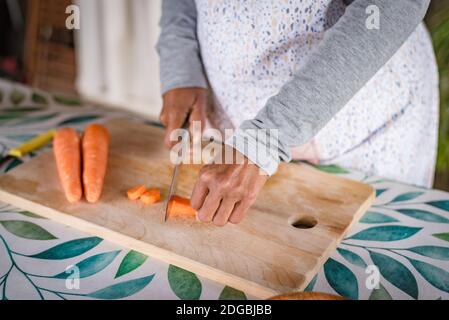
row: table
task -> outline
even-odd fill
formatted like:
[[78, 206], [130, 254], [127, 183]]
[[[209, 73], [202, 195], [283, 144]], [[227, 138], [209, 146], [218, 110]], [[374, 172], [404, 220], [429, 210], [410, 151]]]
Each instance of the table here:
[[[245, 293], [197, 276], [190, 272], [71, 228], [8, 205], [0, 203], [0, 296], [4, 299], [253, 299]], [[449, 193], [402, 184], [394, 181], [331, 165], [316, 167], [321, 170], [370, 184], [375, 188], [377, 197], [374, 204], [358, 223], [350, 231], [347, 237], [305, 290], [333, 293], [352, 299], [449, 299]], [[118, 117], [142, 118], [136, 115], [83, 103], [76, 99], [51, 94], [0, 79], [0, 153], [4, 154], [10, 148], [48, 129], [64, 126], [71, 126], [80, 129], [90, 122], [102, 122]], [[5, 164], [0, 170], [5, 173], [50, 147], [50, 145], [21, 159]]]

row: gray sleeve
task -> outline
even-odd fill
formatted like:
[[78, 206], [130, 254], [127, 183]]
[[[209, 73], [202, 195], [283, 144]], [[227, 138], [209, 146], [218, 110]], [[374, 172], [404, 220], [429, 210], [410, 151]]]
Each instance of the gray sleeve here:
[[162, 16], [160, 21], [161, 33], [156, 47], [160, 57], [160, 68], [161, 88], [162, 94], [174, 88], [187, 87], [198, 87], [207, 88], [207, 82], [204, 73], [200, 55], [199, 44], [197, 40], [197, 14], [195, 0], [162, 0]]
[[[303, 145], [316, 134], [377, 72], [396, 52], [423, 19], [431, 0], [354, 0], [346, 9], [345, 13], [332, 28], [328, 30], [320, 44], [305, 64], [293, 78], [281, 88], [278, 94], [270, 98], [266, 105], [254, 119], [245, 121], [230, 139], [225, 142], [244, 154], [270, 175], [275, 172], [280, 161], [290, 161], [290, 147]], [[380, 29], [368, 29], [365, 24], [368, 16], [366, 10], [369, 5], [377, 5], [380, 13]], [[268, 144], [269, 138], [261, 138], [254, 129], [278, 129], [278, 144]], [[260, 157], [261, 148], [266, 150], [266, 156]]]

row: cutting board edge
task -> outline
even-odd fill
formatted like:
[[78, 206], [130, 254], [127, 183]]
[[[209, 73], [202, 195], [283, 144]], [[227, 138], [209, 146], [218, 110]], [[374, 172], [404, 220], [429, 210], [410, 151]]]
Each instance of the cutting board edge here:
[[337, 249], [339, 244], [343, 241], [349, 231], [355, 224], [359, 222], [364, 213], [366, 213], [375, 200], [376, 196], [375, 189], [368, 185], [372, 189], [372, 193], [370, 195], [365, 201], [359, 208], [359, 210], [355, 213], [354, 218], [350, 224], [346, 228], [344, 232], [342, 233], [340, 238], [336, 239], [333, 244], [329, 246], [326, 252], [323, 252], [323, 254], [318, 265], [320, 268], [311, 269], [308, 273], [304, 275], [304, 282], [294, 291], [303, 292], [307, 286], [312, 280], [315, 275], [319, 272], [319, 270]]
[[79, 218], [70, 215], [66, 213], [62, 214], [56, 210], [37, 203], [30, 200], [26, 200], [8, 192], [0, 189], [0, 201], [13, 205], [41, 216], [76, 229], [86, 233], [101, 237], [118, 245], [124, 247], [137, 251], [169, 264], [172, 264], [185, 269], [205, 278], [237, 289], [257, 298], [266, 299], [282, 293], [254, 282], [236, 276], [174, 253], [169, 251], [122, 234]]

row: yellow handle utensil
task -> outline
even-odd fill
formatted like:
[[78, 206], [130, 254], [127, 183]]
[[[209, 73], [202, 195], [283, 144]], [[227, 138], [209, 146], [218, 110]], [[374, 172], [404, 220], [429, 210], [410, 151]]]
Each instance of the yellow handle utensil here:
[[31, 139], [20, 146], [16, 148], [14, 148], [8, 151], [8, 155], [14, 157], [21, 157], [43, 146], [52, 140], [56, 132], [56, 130], [52, 129], [37, 136]]

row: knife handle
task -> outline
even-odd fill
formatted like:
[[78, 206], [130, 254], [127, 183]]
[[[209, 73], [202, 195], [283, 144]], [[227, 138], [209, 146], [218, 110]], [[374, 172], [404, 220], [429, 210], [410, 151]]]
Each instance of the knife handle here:
[[52, 140], [56, 132], [56, 130], [52, 129], [37, 136], [33, 138], [16, 148], [9, 150], [8, 155], [10, 156], [17, 157], [21, 157], [29, 153], [30, 152], [39, 148], [46, 144]]

